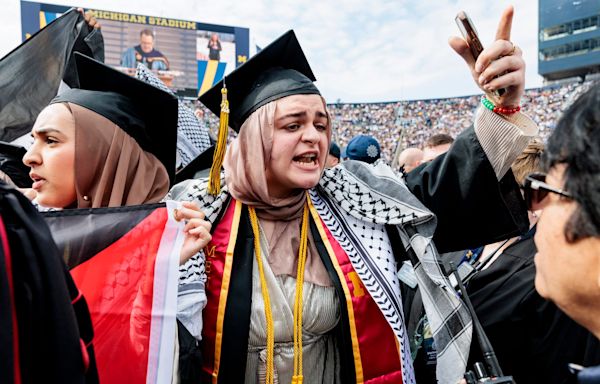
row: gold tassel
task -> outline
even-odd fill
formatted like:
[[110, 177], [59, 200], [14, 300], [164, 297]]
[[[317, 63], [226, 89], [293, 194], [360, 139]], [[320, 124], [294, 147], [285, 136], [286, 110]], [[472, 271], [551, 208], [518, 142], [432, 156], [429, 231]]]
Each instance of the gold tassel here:
[[228, 126], [230, 109], [229, 108], [229, 103], [227, 99], [227, 90], [224, 78], [223, 83], [223, 87], [221, 91], [222, 95], [219, 130], [218, 137], [213, 157], [213, 161], [210, 172], [208, 187], [208, 193], [215, 196], [219, 194], [221, 189], [220, 180], [221, 167], [223, 163], [226, 150], [228, 133]]

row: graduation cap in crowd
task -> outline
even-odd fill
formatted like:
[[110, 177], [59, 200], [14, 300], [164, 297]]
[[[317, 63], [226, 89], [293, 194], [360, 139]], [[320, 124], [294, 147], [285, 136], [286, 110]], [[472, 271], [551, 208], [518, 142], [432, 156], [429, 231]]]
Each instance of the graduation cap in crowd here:
[[178, 106], [176, 97], [153, 86], [129, 76], [89, 57], [75, 53], [80, 88], [67, 90], [55, 98], [52, 102], [70, 102], [86, 108], [103, 116], [114, 123], [135, 139], [142, 149], [153, 154], [165, 167], [169, 175], [169, 179], [172, 185], [175, 179], [177, 135]]
[[0, 141], [0, 170], [10, 178], [17, 187], [24, 188], [30, 188], [32, 184], [32, 180], [29, 176], [30, 168], [25, 165], [22, 160], [26, 152], [26, 149], [20, 146]]
[[290, 30], [281, 36], [199, 97], [200, 101], [215, 114], [220, 116], [219, 136], [216, 145], [208, 190], [212, 195], [220, 192], [220, 172], [225, 152], [228, 125], [238, 132], [246, 119], [260, 107], [283, 97], [300, 94], [321, 94], [313, 83], [316, 79], [300, 46], [294, 32]]

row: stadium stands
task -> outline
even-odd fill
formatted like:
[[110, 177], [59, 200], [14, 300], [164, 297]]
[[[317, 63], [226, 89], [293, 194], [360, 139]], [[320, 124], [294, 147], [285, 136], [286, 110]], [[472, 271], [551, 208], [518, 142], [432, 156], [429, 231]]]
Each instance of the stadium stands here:
[[[382, 148], [382, 157], [391, 163], [400, 139], [402, 148], [413, 146], [421, 147], [428, 137], [436, 133], [448, 133], [454, 137], [472, 123], [472, 116], [480, 102], [480, 95], [442, 99], [415, 100], [381, 103], [341, 103], [328, 105], [333, 121], [333, 138], [341, 146], [346, 146], [349, 140], [357, 134], [367, 134], [377, 138]], [[582, 83], [575, 82], [527, 90], [522, 101], [523, 111], [531, 117], [540, 127], [540, 134], [544, 140], [554, 127], [561, 113], [579, 94], [590, 86], [592, 81]], [[218, 118], [209, 113], [205, 113], [205, 121], [212, 128], [218, 127]]]

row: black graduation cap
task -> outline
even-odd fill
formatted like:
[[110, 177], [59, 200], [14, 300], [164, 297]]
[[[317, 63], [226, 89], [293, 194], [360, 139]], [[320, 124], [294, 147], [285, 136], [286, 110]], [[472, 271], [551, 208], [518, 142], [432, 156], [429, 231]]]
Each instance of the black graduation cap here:
[[76, 52], [76, 65], [81, 89], [70, 89], [58, 95], [52, 102], [70, 102], [91, 110], [105, 117], [117, 125], [136, 140], [142, 149], [153, 154], [160, 160], [167, 170], [171, 184], [175, 181], [177, 137], [178, 105], [176, 97], [155, 87], [112, 68], [100, 62]]
[[226, 85], [230, 111], [229, 124], [234, 130], [238, 131], [246, 118], [260, 107], [272, 101], [295, 94], [321, 94], [313, 83], [316, 79], [305, 56], [293, 30], [290, 30], [270, 44], [199, 97], [200, 101], [218, 116], [221, 109], [221, 89]]
[[21, 188], [30, 188], [32, 184], [32, 180], [29, 176], [30, 168], [25, 165], [22, 160], [26, 152], [26, 149], [20, 146], [0, 141], [0, 170], [10, 177], [15, 184], [17, 186]]
[[248, 116], [262, 106], [287, 96], [302, 94], [321, 94], [313, 83], [316, 79], [299, 44], [294, 31], [290, 30], [270, 44], [199, 97], [199, 101], [220, 117], [219, 135], [216, 145], [209, 180], [208, 193], [215, 195], [220, 192], [220, 172], [225, 153], [228, 125], [238, 132]]
[[212, 145], [184, 167], [176, 173], [175, 183], [179, 183], [185, 180], [191, 179], [195, 179], [198, 172], [209, 169], [211, 166], [214, 154], [215, 147], [216, 146]]

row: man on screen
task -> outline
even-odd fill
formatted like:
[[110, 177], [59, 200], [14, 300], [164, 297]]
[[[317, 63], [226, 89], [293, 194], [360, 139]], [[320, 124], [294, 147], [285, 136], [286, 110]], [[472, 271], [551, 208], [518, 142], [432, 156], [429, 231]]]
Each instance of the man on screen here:
[[143, 29], [140, 33], [140, 44], [134, 47], [128, 48], [123, 54], [121, 58], [121, 66], [129, 68], [136, 68], [138, 63], [141, 63], [145, 65], [150, 69], [157, 70], [169, 70], [169, 63], [166, 57], [159, 51], [154, 48], [154, 35], [152, 31], [148, 29]]

